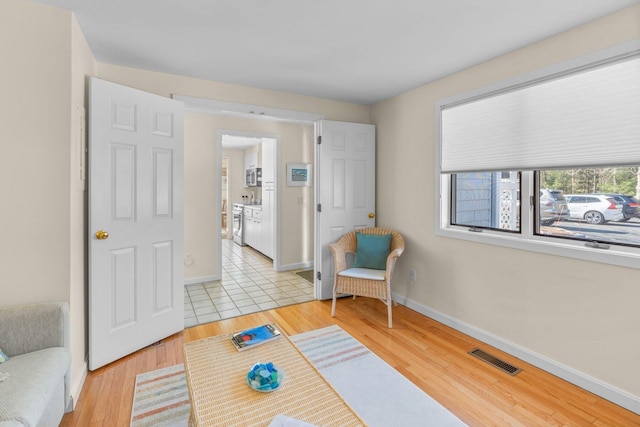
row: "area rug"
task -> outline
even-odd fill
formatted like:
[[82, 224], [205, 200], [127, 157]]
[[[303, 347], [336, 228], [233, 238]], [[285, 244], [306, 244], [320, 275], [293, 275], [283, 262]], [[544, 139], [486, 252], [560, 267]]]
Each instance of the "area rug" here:
[[459, 419], [362, 344], [338, 326], [332, 326], [292, 336], [291, 339], [316, 367], [343, 398], [370, 427], [404, 426], [436, 426], [441, 427], [466, 426]]
[[[368, 425], [373, 427], [402, 426], [466, 426], [460, 420], [342, 329], [336, 325], [292, 336], [292, 340], [344, 399]], [[138, 375], [136, 381], [131, 426], [187, 426], [190, 408], [183, 364]]]
[[135, 388], [131, 420], [131, 426], [135, 427], [168, 426], [187, 426], [190, 410], [190, 405], [184, 370], [184, 365], [180, 364], [138, 375], [137, 374]]
[[299, 276], [307, 281], [311, 283], [314, 283], [314, 270], [303, 270], [305, 271], [300, 271], [296, 273]]

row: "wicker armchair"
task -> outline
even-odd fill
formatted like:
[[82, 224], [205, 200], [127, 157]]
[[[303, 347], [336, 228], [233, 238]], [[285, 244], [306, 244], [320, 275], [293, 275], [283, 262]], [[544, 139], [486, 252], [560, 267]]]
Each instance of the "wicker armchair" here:
[[[354, 296], [362, 296], [380, 299], [388, 308], [388, 327], [392, 329], [392, 307], [391, 280], [397, 258], [403, 253], [405, 245], [403, 237], [395, 231], [381, 228], [366, 228], [352, 231], [344, 235], [336, 242], [329, 245], [334, 260], [335, 270], [332, 307], [331, 316], [335, 316], [337, 294], [349, 294]], [[357, 246], [356, 231], [365, 234], [382, 235], [391, 234], [390, 254], [386, 260], [386, 270], [379, 270], [360, 268], [347, 268], [346, 259], [346, 253], [355, 253]]]

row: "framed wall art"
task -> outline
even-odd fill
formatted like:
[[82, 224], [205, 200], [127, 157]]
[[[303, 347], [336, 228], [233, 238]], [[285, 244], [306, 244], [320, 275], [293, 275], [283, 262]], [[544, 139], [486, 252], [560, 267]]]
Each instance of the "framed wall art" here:
[[307, 163], [287, 163], [287, 186], [311, 186], [311, 164]]

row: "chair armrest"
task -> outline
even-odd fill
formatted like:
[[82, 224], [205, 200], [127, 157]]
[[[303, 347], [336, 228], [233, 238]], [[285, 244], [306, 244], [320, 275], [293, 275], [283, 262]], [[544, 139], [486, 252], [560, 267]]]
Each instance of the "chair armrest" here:
[[335, 274], [345, 270], [346, 268], [346, 253], [350, 252], [348, 244], [339, 241], [329, 245], [329, 248], [333, 255], [334, 262]]
[[70, 348], [69, 341], [68, 303], [43, 303], [39, 304], [0, 307], [0, 347], [9, 357], [51, 347], [59, 347]]
[[388, 274], [390, 278], [394, 270], [397, 259], [403, 252], [405, 248], [397, 248], [389, 253], [386, 264], [386, 269], [388, 273]]

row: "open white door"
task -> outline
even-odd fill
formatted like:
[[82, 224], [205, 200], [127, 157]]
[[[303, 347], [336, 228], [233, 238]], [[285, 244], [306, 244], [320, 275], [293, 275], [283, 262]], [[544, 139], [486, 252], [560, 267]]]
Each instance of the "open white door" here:
[[334, 268], [328, 245], [334, 242], [345, 233], [355, 229], [375, 226], [375, 125], [328, 121], [320, 121], [316, 128], [316, 133], [319, 138], [316, 151], [316, 235], [315, 263], [316, 269], [316, 297], [320, 299], [332, 299]]
[[90, 90], [89, 159], [89, 369], [94, 370], [183, 329], [184, 325], [183, 240], [183, 103], [98, 79], [92, 78]]

